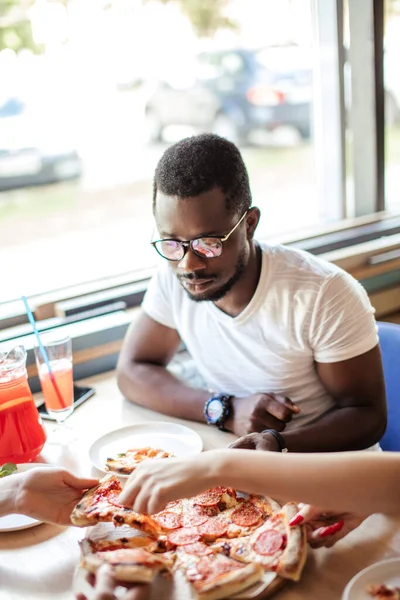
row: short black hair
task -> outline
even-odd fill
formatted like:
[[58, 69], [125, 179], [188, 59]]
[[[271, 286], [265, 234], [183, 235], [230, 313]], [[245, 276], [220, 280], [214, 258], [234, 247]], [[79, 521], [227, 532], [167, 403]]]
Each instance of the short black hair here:
[[176, 196], [180, 198], [185, 198], [197, 196], [216, 187], [220, 188], [226, 196], [226, 206], [228, 211], [234, 213], [241, 213], [250, 208], [252, 201], [248, 175], [247, 170], [239, 150], [233, 143], [215, 134], [207, 133], [183, 139], [166, 150], [157, 165], [153, 183], [153, 213], [155, 211], [157, 191], [167, 196]]

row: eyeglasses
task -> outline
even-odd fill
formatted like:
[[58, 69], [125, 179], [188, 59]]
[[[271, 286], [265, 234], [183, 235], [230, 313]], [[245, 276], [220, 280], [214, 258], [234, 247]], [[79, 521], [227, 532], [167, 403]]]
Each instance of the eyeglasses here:
[[230, 232], [223, 236], [210, 236], [197, 238], [189, 241], [182, 241], [174, 239], [164, 239], [151, 242], [154, 247], [160, 256], [170, 261], [179, 261], [183, 259], [189, 246], [194, 253], [202, 258], [212, 258], [219, 257], [222, 253], [223, 245], [239, 226], [249, 211], [246, 211]]

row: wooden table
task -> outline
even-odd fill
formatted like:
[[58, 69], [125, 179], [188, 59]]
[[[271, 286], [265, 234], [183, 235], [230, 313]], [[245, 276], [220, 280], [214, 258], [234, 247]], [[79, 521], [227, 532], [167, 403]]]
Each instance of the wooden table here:
[[[0, 533], [0, 600], [73, 600], [72, 583], [74, 570], [79, 561], [78, 540], [83, 537], [83, 530], [74, 527], [66, 528], [43, 524], [26, 530]], [[339, 600], [345, 585], [360, 570], [376, 561], [400, 555], [400, 519], [393, 519], [380, 515], [372, 515], [361, 526], [332, 548], [311, 551], [301, 581], [297, 584], [289, 584], [275, 596], [278, 600]], [[81, 382], [95, 387], [96, 395], [78, 408], [70, 418], [69, 423], [77, 433], [77, 440], [67, 448], [46, 444], [41, 457], [43, 461], [64, 466], [81, 475], [100, 475], [91, 465], [88, 455], [88, 450], [92, 442], [101, 435], [119, 427], [142, 422], [168, 420], [188, 425], [198, 432], [203, 439], [205, 450], [226, 446], [234, 439], [233, 435], [221, 432], [205, 425], [166, 417], [127, 402], [120, 396], [113, 373], [107, 373]]]

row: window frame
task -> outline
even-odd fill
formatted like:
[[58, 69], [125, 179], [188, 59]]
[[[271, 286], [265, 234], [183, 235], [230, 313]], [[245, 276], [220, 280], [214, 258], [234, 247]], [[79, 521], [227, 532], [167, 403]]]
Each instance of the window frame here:
[[[335, 260], [341, 261], [348, 251], [349, 256], [368, 243], [378, 242], [374, 251], [377, 256], [387, 251], [389, 265], [382, 267], [378, 274], [372, 269], [375, 277], [384, 275], [392, 264], [397, 265], [397, 253], [391, 264], [390, 243], [400, 234], [400, 215], [384, 210], [384, 93], [383, 70], [383, 30], [384, 0], [365, 0], [367, 6], [364, 15], [360, 14], [358, 0], [348, 0], [350, 29], [354, 45], [350, 54], [354, 72], [361, 66], [365, 69], [364, 53], [367, 42], [363, 37], [366, 21], [373, 25], [373, 59], [369, 80], [374, 82], [368, 109], [357, 114], [355, 123], [353, 151], [357, 148], [368, 126], [373, 128], [373, 146], [360, 157], [360, 168], [354, 176], [355, 190], [355, 212], [357, 217], [339, 221], [323, 228], [319, 227], [300, 232], [295, 235], [283, 235], [267, 239], [272, 243], [280, 243]], [[37, 319], [39, 332], [57, 328], [78, 333], [73, 340], [74, 347], [75, 377], [80, 378], [113, 368], [126, 330], [139, 307], [154, 269], [144, 269], [131, 273], [127, 273], [33, 296], [28, 299]], [[34, 389], [38, 389], [38, 382], [35, 373], [32, 349], [33, 341], [32, 333], [21, 301], [15, 300], [0, 304], [0, 344], [28, 343], [28, 369], [34, 383]], [[343, 0], [312, 0], [315, 15], [336, 15], [336, 29], [331, 29], [332, 36], [337, 34], [338, 45], [344, 41], [339, 29], [343, 27]], [[343, 53], [338, 49], [338, 102], [341, 122], [339, 162], [345, 156], [343, 83]], [[364, 188], [359, 175], [361, 171], [372, 173], [372, 186], [373, 192], [368, 201], [373, 210], [365, 214], [365, 200], [358, 192], [359, 187]], [[343, 203], [345, 194], [343, 172], [339, 170], [337, 192], [341, 189]], [[360, 96], [360, 82], [352, 75], [352, 88], [356, 95]], [[368, 251], [365, 255], [365, 268], [374, 267], [371, 255]], [[379, 240], [387, 238], [389, 250], [380, 248]], [[386, 293], [389, 284], [386, 278], [382, 291]], [[330, 12], [326, 12], [326, 1], [330, 1]], [[394, 301], [389, 306], [400, 309]], [[360, 107], [354, 106], [352, 112], [356, 111]], [[375, 289], [373, 293], [381, 293]]]

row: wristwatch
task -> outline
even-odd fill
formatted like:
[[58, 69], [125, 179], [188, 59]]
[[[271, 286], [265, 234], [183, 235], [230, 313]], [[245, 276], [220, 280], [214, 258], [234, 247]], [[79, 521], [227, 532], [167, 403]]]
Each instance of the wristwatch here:
[[219, 394], [213, 396], [206, 401], [204, 408], [204, 413], [207, 424], [217, 426], [222, 431], [229, 431], [224, 426], [231, 413], [232, 408], [231, 404], [232, 396], [224, 394]]

